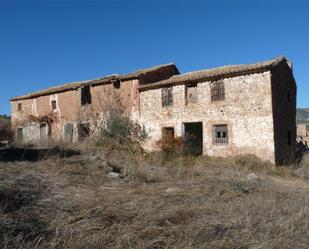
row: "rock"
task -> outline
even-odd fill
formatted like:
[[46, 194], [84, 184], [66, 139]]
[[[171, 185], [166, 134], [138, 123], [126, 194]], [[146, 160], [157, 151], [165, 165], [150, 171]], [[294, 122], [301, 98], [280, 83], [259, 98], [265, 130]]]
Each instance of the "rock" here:
[[166, 189], [165, 192], [169, 193], [178, 192], [181, 190], [180, 188], [176, 187], [170, 187]]
[[247, 180], [252, 181], [254, 181], [258, 179], [258, 176], [256, 175], [257, 174], [251, 173], [246, 176]]
[[92, 161], [100, 159], [96, 156], [96, 154], [95, 153], [91, 153], [89, 157], [89, 159]]
[[120, 176], [120, 174], [115, 172], [111, 172], [107, 174], [107, 177], [110, 178], [119, 178]]

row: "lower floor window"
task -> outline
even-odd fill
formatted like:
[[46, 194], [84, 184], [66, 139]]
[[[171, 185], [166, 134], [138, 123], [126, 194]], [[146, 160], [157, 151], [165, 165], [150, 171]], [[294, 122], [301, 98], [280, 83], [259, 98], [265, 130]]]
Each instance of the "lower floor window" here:
[[227, 144], [228, 142], [228, 129], [227, 125], [223, 124], [225, 125], [214, 125], [213, 128], [213, 144]]
[[168, 137], [174, 137], [174, 127], [163, 127], [162, 130], [162, 136], [163, 138]]
[[79, 124], [79, 138], [80, 140], [84, 140], [85, 138], [89, 137], [90, 133], [90, 127], [89, 123], [83, 123]]

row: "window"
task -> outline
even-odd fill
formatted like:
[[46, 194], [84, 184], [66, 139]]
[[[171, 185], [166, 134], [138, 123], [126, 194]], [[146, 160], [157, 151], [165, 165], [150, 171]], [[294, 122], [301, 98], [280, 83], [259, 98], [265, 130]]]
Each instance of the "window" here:
[[288, 89], [287, 94], [287, 101], [290, 102], [291, 98], [291, 93], [290, 89]]
[[79, 138], [81, 141], [88, 137], [89, 137], [90, 133], [90, 127], [89, 123], [82, 123], [80, 124], [79, 125]]
[[193, 84], [191, 85], [187, 85], [185, 88], [185, 95], [186, 105], [190, 103], [196, 103], [197, 101], [197, 84]]
[[81, 103], [82, 107], [84, 105], [91, 104], [92, 101], [90, 89], [90, 88], [89, 84], [88, 86], [82, 87], [81, 90]]
[[217, 101], [224, 100], [225, 98], [225, 91], [224, 82], [213, 82], [211, 85], [211, 100], [212, 102]]
[[172, 87], [164, 87], [166, 88], [162, 88], [162, 107], [172, 106], [173, 104]]
[[162, 130], [162, 136], [163, 138], [170, 137], [174, 137], [174, 127], [163, 127]]
[[114, 81], [113, 80], [113, 85], [115, 89], [120, 89], [120, 80], [118, 79]]
[[56, 110], [57, 108], [57, 104], [55, 100], [52, 100], [51, 103], [52, 110]]
[[18, 111], [22, 111], [22, 104], [20, 103], [18, 103], [18, 109], [17, 107]]
[[228, 130], [227, 125], [214, 125], [213, 128], [213, 144], [227, 144], [228, 142]]
[[288, 131], [287, 137], [288, 135], [287, 140], [289, 147], [292, 143], [291, 135], [291, 131]]

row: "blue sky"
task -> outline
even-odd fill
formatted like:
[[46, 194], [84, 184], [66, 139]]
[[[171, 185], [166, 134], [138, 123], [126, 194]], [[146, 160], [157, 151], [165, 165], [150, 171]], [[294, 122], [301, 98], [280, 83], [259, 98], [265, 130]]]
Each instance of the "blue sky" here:
[[164, 63], [175, 62], [182, 73], [229, 64], [252, 63], [269, 59], [283, 54], [293, 61], [294, 73], [298, 86], [298, 107], [309, 107], [309, 78], [308, 74], [309, 64], [309, 1], [155, 1], [24, 1], [0, 1], [0, 114], [10, 114], [9, 98], [71, 81], [89, 79], [115, 73], [126, 73], [134, 70]]

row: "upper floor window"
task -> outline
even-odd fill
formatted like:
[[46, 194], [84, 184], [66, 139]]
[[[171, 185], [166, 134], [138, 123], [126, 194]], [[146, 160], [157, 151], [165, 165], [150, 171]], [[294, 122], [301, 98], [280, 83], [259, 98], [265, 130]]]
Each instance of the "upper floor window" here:
[[119, 79], [118, 79], [114, 81], [113, 80], [113, 84], [114, 88], [119, 89], [120, 89], [120, 85], [121, 83]]
[[211, 83], [211, 101], [217, 101], [224, 100], [225, 98], [225, 89], [224, 82], [220, 81], [219, 82], [215, 82]]
[[18, 103], [17, 111], [18, 109], [18, 111], [22, 111], [22, 104], [20, 103]]
[[162, 107], [172, 106], [173, 104], [172, 87], [164, 87], [166, 88], [162, 88]]
[[81, 105], [85, 105], [93, 103], [92, 102], [90, 87], [89, 85], [87, 86], [85, 86], [81, 88]]
[[197, 101], [197, 84], [193, 84], [185, 86], [185, 97], [186, 105], [190, 103], [196, 103]]
[[227, 125], [214, 125], [213, 128], [213, 144], [227, 144], [228, 142], [228, 129]]
[[57, 109], [57, 105], [56, 100], [52, 100], [51, 103], [52, 110], [56, 110]]

